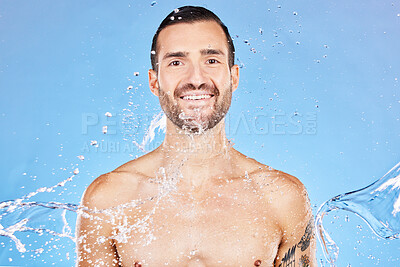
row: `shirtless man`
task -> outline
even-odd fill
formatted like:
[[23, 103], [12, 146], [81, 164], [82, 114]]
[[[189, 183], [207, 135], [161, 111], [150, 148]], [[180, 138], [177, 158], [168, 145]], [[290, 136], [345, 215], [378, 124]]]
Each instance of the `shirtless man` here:
[[315, 266], [315, 240], [313, 231], [312, 214], [305, 187], [297, 178], [262, 164], [236, 151], [226, 138], [224, 127], [224, 117], [230, 107], [232, 92], [237, 89], [239, 81], [239, 68], [234, 63], [234, 47], [227, 29], [215, 14], [205, 8], [185, 6], [175, 10], [164, 19], [154, 36], [151, 55], [152, 67], [149, 71], [149, 89], [157, 96], [167, 117], [167, 125], [165, 139], [161, 146], [146, 155], [122, 165], [112, 172], [100, 176], [85, 191], [82, 201], [83, 208], [77, 222], [77, 266], [285, 266]]

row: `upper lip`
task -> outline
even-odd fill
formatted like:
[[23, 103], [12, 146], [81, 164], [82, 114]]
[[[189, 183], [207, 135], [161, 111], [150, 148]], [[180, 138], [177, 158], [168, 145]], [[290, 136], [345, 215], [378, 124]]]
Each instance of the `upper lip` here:
[[186, 96], [192, 96], [209, 95], [214, 96], [214, 94], [213, 93], [209, 91], [200, 90], [196, 90], [194, 91], [190, 91], [182, 93], [179, 97], [180, 98], [182, 98]]

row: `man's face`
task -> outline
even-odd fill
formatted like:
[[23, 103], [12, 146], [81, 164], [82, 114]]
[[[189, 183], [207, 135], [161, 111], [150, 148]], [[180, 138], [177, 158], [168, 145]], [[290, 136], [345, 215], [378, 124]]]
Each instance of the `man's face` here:
[[229, 109], [233, 90], [237, 88], [238, 82], [238, 68], [235, 64], [230, 70], [228, 62], [228, 49], [226, 37], [221, 27], [215, 21], [206, 21], [191, 23], [182, 23], [169, 26], [162, 30], [158, 38], [158, 74], [150, 69], [149, 76], [150, 87], [155, 95], [159, 96], [161, 106], [169, 119], [180, 128], [195, 133], [201, 132], [212, 128], [221, 121]]

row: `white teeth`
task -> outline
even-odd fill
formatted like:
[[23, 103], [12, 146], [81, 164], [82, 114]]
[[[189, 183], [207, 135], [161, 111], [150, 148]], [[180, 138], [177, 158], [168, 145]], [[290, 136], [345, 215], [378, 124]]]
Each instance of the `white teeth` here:
[[186, 100], [195, 100], [206, 99], [211, 98], [211, 95], [207, 95], [209, 94], [205, 95], [192, 95], [184, 96], [183, 99]]

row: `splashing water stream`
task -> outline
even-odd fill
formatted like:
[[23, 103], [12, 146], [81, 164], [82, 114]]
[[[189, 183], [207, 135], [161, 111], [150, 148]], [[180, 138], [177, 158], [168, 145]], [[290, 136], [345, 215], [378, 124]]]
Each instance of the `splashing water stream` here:
[[323, 227], [322, 222], [323, 217], [332, 210], [343, 210], [352, 212], [361, 217], [370, 227], [377, 236], [387, 239], [400, 239], [400, 162], [381, 178], [365, 188], [339, 195], [325, 202], [319, 209], [316, 215], [315, 225], [318, 237], [322, 246], [325, 257], [331, 266], [335, 266], [339, 253], [339, 248]]

